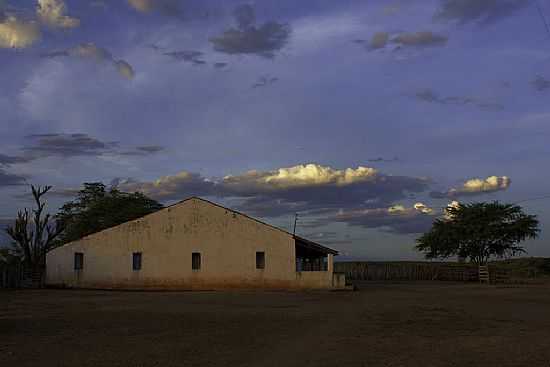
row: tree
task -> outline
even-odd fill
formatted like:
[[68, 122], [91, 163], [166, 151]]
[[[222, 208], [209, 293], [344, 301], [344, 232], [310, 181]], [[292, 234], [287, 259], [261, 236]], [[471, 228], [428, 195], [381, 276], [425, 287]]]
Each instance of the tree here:
[[64, 230], [59, 239], [60, 244], [71, 242], [96, 232], [133, 220], [162, 209], [163, 205], [141, 193], [128, 193], [122, 192], [115, 187], [111, 188], [107, 190], [105, 185], [101, 183], [84, 183], [83, 189], [79, 191], [76, 199], [63, 205], [56, 217], [64, 225]]
[[457, 255], [464, 258], [469, 258], [471, 262], [481, 265], [486, 264], [490, 257], [497, 257], [514, 256], [526, 252], [524, 248], [520, 246], [520, 242], [538, 237], [539, 230], [537, 216], [525, 214], [520, 206], [501, 203], [497, 201], [490, 203], [483, 203], [459, 204], [447, 207], [445, 218], [435, 220], [431, 230], [417, 239], [416, 249], [424, 253], [427, 259], [438, 258], [442, 259]]
[[31, 186], [33, 197], [37, 208], [32, 210], [32, 215], [26, 207], [23, 211], [19, 211], [14, 225], [6, 227], [6, 231], [13, 241], [15, 253], [21, 258], [26, 268], [41, 277], [45, 268], [45, 264], [46, 254], [56, 246], [55, 240], [63, 230], [63, 227], [59, 221], [53, 220], [51, 214], [44, 214], [46, 204], [43, 200], [43, 196], [51, 189], [51, 186], [39, 187]]

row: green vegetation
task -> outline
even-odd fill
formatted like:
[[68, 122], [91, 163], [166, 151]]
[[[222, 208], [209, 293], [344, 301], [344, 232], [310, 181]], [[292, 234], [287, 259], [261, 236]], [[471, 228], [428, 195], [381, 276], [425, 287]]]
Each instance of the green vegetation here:
[[500, 203], [496, 201], [491, 203], [457, 204], [459, 205], [447, 207], [446, 218], [436, 220], [431, 230], [420, 237], [417, 241], [416, 249], [424, 253], [427, 259], [444, 259], [454, 256], [469, 258], [471, 262], [481, 265], [486, 264], [490, 258], [499, 258], [515, 256], [527, 252], [519, 244], [526, 239], [538, 237], [539, 230], [536, 216], [524, 214], [522, 208], [516, 205]]
[[59, 245], [77, 240], [91, 234], [141, 217], [159, 210], [163, 208], [161, 204], [141, 193], [128, 193], [122, 192], [115, 188], [107, 190], [105, 185], [101, 183], [84, 183], [82, 191], [80, 190], [75, 200], [68, 202], [61, 207], [60, 212], [56, 215], [56, 219], [63, 225], [64, 229], [63, 233], [59, 236]]

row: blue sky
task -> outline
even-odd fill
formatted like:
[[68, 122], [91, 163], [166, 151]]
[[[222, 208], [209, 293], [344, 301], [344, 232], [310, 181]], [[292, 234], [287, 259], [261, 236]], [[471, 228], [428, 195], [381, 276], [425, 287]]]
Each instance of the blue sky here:
[[[514, 202], [550, 194], [548, 166], [550, 127], [550, 36], [543, 19], [550, 21], [550, 2], [533, 0], [289, 1], [67, 0], [0, 1], [0, 177], [0, 222], [7, 222], [19, 208], [30, 205], [24, 195], [28, 182], [55, 186], [49, 202], [53, 211], [84, 182], [117, 183], [121, 189], [142, 191], [166, 204], [198, 194], [289, 229], [296, 211], [300, 213], [297, 232], [339, 250], [346, 257], [378, 260], [421, 258], [413, 250], [414, 240], [450, 202], [497, 200]], [[545, 229], [550, 223], [550, 199], [523, 202], [527, 212], [539, 215], [543, 231], [540, 239], [526, 244], [531, 256], [550, 256]]]

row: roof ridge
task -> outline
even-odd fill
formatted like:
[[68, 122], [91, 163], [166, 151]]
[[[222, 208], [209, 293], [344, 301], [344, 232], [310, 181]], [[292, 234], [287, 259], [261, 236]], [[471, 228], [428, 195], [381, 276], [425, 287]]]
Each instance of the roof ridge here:
[[312, 243], [322, 248], [336, 252], [338, 252], [330, 248], [291, 233], [276, 226], [262, 221], [258, 219], [233, 209], [226, 207], [222, 205], [201, 197], [197, 196], [192, 196], [167, 206], [157, 211], [145, 215], [119, 224], [90, 234], [65, 244], [58, 247], [63, 247], [74, 243], [83, 239], [103, 232], [120, 226], [125, 224], [130, 223], [141, 220], [147, 217], [176, 206], [184, 203], [190, 200], [195, 199], [209, 204], [229, 211], [264, 225], [282, 232], [290, 236], [294, 239], [305, 241]]

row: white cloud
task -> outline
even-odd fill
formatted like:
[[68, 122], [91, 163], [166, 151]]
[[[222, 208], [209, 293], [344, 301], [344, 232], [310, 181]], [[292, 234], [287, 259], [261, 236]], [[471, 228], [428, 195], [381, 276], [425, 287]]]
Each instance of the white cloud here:
[[506, 176], [490, 176], [484, 179], [478, 178], [473, 178], [465, 181], [461, 187], [456, 188], [452, 188], [445, 192], [432, 192], [430, 195], [435, 198], [442, 198], [446, 197], [451, 198], [462, 196], [468, 196], [505, 190], [508, 189], [511, 183], [511, 179]]
[[128, 0], [128, 3], [135, 9], [141, 12], [149, 12], [153, 10], [155, 6], [154, 1], [155, 0]]
[[123, 60], [119, 60], [115, 62], [115, 64], [116, 68], [120, 75], [121, 75], [128, 79], [133, 79], [135, 74], [134, 70], [131, 65], [127, 62]]
[[67, 11], [67, 7], [63, 0], [38, 0], [37, 14], [39, 19], [48, 26], [56, 28], [72, 28], [80, 26], [80, 20], [76, 18], [70, 17], [66, 15]]
[[333, 184], [341, 186], [368, 180], [377, 176], [377, 170], [373, 168], [359, 166], [357, 169], [349, 168], [343, 170], [339, 170], [329, 167], [316, 164], [307, 164], [286, 168], [280, 168], [276, 170], [264, 172], [250, 171], [240, 176], [225, 176], [224, 181], [229, 184], [236, 182], [244, 182], [261, 187], [270, 188], [290, 188], [294, 187]]
[[36, 23], [32, 21], [28, 22], [22, 21], [13, 16], [8, 16], [4, 21], [0, 23], [0, 48], [24, 48], [31, 45], [40, 38], [40, 30]]
[[511, 182], [510, 178], [506, 176], [496, 177], [498, 176], [491, 176], [485, 179], [475, 178], [468, 180], [464, 183], [462, 187], [458, 188], [452, 188], [449, 192], [450, 195], [453, 196], [470, 193], [491, 192], [495, 191], [504, 190], [508, 188]]
[[128, 79], [133, 79], [134, 75], [135, 75], [133, 67], [125, 60], [116, 60], [109, 51], [92, 43], [83, 43], [67, 50], [54, 52], [46, 56], [52, 57], [69, 56], [77, 57], [92, 60], [99, 63], [111, 63], [120, 75]]

